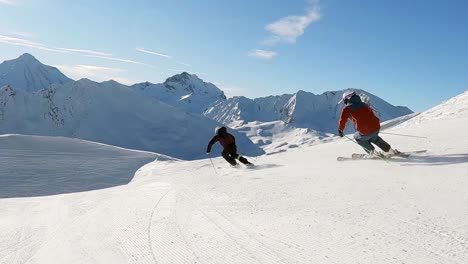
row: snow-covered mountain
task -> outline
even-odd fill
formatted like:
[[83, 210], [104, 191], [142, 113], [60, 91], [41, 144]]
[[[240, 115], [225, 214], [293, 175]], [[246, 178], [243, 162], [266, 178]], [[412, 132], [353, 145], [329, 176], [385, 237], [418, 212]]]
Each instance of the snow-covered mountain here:
[[[85, 79], [74, 82], [70, 82], [66, 84], [55, 84], [46, 89], [32, 93], [6, 86], [0, 89], [0, 134], [25, 134], [74, 137], [108, 144], [127, 148], [152, 151], [183, 159], [194, 159], [204, 157], [206, 146], [214, 132], [214, 128], [221, 124], [202, 116], [189, 113], [161, 102], [145, 98], [128, 87], [113, 81], [98, 83]], [[249, 155], [260, 154], [264, 152], [253, 144], [246, 136], [235, 131], [231, 131], [236, 137], [240, 150]]]
[[363, 263], [465, 264], [468, 257], [468, 136], [468, 93], [423, 113], [392, 129], [395, 134], [424, 136], [428, 139], [385, 135], [386, 140], [401, 151], [427, 148], [427, 153], [417, 154], [406, 159], [395, 158], [390, 161], [372, 160], [337, 162], [336, 157], [364, 151], [359, 146], [346, 139], [337, 138], [331, 143], [292, 149], [275, 155], [264, 155], [252, 160], [257, 164], [255, 169], [232, 168], [221, 158], [188, 161], [159, 159], [136, 169], [154, 156], [111, 147], [63, 139], [21, 136], [0, 137], [0, 264], [19, 263], [41, 264], [60, 263], [110, 263], [117, 264], [142, 263], [283, 264], [303, 263], [338, 264]]
[[298, 128], [290, 125], [282, 121], [263, 122], [255, 121], [253, 122], [245, 123], [241, 122], [237, 123], [231, 123], [236, 130], [247, 135], [254, 143], [262, 148], [268, 155], [282, 152], [305, 145], [311, 145], [324, 143], [333, 140], [332, 135], [323, 133], [307, 128]]
[[279, 96], [271, 96], [251, 99], [241, 96], [232, 97], [226, 100], [220, 100], [212, 104], [203, 114], [208, 117], [218, 121], [222, 123], [229, 124], [236, 121], [252, 122], [253, 121], [269, 122], [278, 120], [282, 120], [282, 112], [284, 111], [284, 107], [293, 95], [286, 94]]
[[[343, 91], [338, 91], [326, 92], [320, 95], [316, 95], [312, 93], [303, 91], [299, 91], [292, 95], [272, 96], [254, 99], [250, 99], [243, 97], [234, 97], [224, 101], [219, 101], [210, 106], [208, 110], [204, 112], [204, 115], [222, 123], [230, 124], [236, 121], [242, 121], [247, 122], [258, 121], [269, 122], [277, 120], [281, 120], [295, 127], [304, 128], [308, 128], [327, 133], [336, 133], [337, 121], [344, 104], [336, 104], [340, 101]], [[370, 102], [382, 122], [383, 121], [413, 113], [406, 107], [394, 106], [390, 104], [378, 97], [365, 91], [356, 89], [355, 91], [360, 94], [363, 93], [370, 97]], [[350, 125], [348, 125], [348, 133], [352, 130]]]
[[167, 79], [164, 83], [158, 84], [153, 84], [148, 82], [136, 84], [130, 87], [134, 88], [139, 93], [150, 98], [161, 101], [184, 110], [191, 113], [201, 114], [207, 109], [209, 105], [219, 100], [226, 100], [226, 97], [222, 91], [212, 83], [205, 82], [195, 75], [192, 75], [184, 71], [183, 73], [175, 75]]
[[[187, 159], [201, 158], [200, 147], [207, 137], [211, 137], [213, 128], [220, 123], [204, 121], [208, 118], [238, 129], [255, 141], [258, 147], [253, 146], [245, 136], [236, 133], [241, 150], [248, 154], [261, 153], [260, 147], [269, 152], [277, 152], [303, 144], [313, 144], [324, 139], [328, 133], [336, 133], [337, 119], [342, 106], [335, 104], [340, 100], [342, 91], [330, 92], [318, 95], [302, 91], [296, 93], [252, 99], [237, 97], [227, 99], [223, 92], [213, 84], [205, 82], [196, 76], [186, 72], [170, 77], [162, 84], [140, 83], [129, 87], [113, 81], [98, 83], [85, 79], [75, 82], [69, 79], [56, 69], [42, 64], [29, 54], [24, 54], [17, 59], [4, 62], [0, 68], [5, 80], [11, 80], [0, 91], [0, 133], [18, 133], [42, 135], [55, 135], [75, 137], [131, 148], [147, 150]], [[367, 93], [370, 97], [373, 105], [382, 121], [407, 114], [412, 112], [408, 108], [392, 106], [376, 96]], [[189, 130], [195, 134], [196, 147], [191, 140]], [[164, 140], [163, 135], [167, 135], [171, 141]], [[346, 132], [351, 132], [351, 124]], [[161, 134], [153, 134], [156, 129]], [[292, 139], [293, 134], [299, 138]]]
[[57, 70], [57, 68], [45, 65], [40, 62], [30, 54], [26, 53], [16, 59], [4, 61], [4, 62], [0, 64], [0, 87], [7, 85], [9, 85], [17, 89], [28, 91], [35, 91], [46, 88], [52, 84], [62, 84], [73, 81]]

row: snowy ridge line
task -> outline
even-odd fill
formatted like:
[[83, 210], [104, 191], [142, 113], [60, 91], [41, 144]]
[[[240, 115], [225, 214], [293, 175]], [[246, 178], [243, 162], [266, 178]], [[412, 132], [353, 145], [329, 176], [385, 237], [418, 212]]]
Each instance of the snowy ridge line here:
[[[103, 143], [78, 138], [70, 137], [57, 136], [53, 136], [54, 138], [61, 139], [68, 139], [73, 140], [79, 142], [87, 143], [110, 148], [127, 151], [130, 151], [138, 153], [151, 154], [160, 156], [171, 159], [178, 160], [178, 159], [154, 152], [135, 149], [131, 149]], [[47, 139], [51, 138], [51, 136], [36, 135], [18, 134], [0, 134], [0, 138], [3, 137], [24, 137], [29, 138], [31, 137]], [[65, 152], [49, 151], [45, 151], [41, 150], [43, 151], [34, 151], [36, 152], [51, 153], [68, 154], [72, 154], [75, 152]]]

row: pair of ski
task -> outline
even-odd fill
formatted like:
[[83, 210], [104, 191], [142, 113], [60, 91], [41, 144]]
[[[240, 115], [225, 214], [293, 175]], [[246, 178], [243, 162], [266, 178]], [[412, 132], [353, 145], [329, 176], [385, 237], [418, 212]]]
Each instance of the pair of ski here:
[[[254, 169], [255, 167], [256, 166], [252, 163], [248, 163], [250, 164], [243, 164], [244, 168], [250, 169]], [[242, 166], [238, 163], [234, 166], [232, 165], [229, 167], [234, 168], [239, 168]]]
[[417, 151], [412, 151], [400, 152], [397, 154], [392, 155], [388, 156], [382, 156], [376, 157], [378, 156], [372, 157], [367, 157], [367, 154], [361, 154], [355, 153], [350, 156], [352, 157], [337, 157], [337, 160], [340, 161], [360, 160], [370, 159], [373, 160], [386, 160], [391, 159], [395, 157], [400, 158], [408, 158], [413, 154], [423, 153], [427, 151], [428, 150], [415, 150]]

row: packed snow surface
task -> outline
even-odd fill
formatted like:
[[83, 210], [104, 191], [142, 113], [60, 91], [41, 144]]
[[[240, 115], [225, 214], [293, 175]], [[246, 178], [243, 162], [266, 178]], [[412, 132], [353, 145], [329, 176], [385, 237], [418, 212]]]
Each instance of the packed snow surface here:
[[[232, 168], [221, 158], [187, 161], [158, 159], [136, 170], [142, 163], [155, 159], [158, 155], [100, 146], [77, 141], [70, 143], [60, 138], [22, 137], [0, 137], [2, 198], [0, 202], [0, 263], [259, 263], [418, 263], [422, 264], [465, 263], [468, 257], [468, 139], [465, 134], [468, 129], [468, 116], [466, 109], [468, 93], [454, 99], [459, 103], [446, 103], [388, 130], [392, 133], [427, 137], [418, 138], [390, 135], [382, 135], [393, 147], [403, 151], [425, 149], [429, 151], [406, 159], [337, 162], [335, 157], [363, 151], [355, 144], [339, 137], [331, 143], [295, 148], [278, 154], [249, 159], [257, 165], [254, 169]], [[93, 178], [108, 185], [95, 187]], [[87, 188], [75, 191], [75, 183]]]

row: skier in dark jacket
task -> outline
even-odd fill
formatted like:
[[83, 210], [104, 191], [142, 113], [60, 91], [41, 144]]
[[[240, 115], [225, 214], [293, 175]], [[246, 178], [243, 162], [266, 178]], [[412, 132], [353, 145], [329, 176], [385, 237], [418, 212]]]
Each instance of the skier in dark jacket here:
[[237, 147], [235, 143], [235, 137], [229, 133], [227, 131], [226, 127], [218, 127], [214, 130], [216, 135], [209, 141], [206, 152], [208, 156], [210, 154], [212, 145], [216, 142], [219, 142], [223, 147], [222, 155], [224, 159], [228, 162], [233, 166], [237, 165], [236, 159], [237, 160], [246, 165], [254, 165], [248, 161], [248, 160], [237, 153]]
[[399, 153], [399, 151], [392, 149], [390, 145], [379, 136], [380, 124], [380, 120], [375, 115], [371, 107], [362, 101], [360, 97], [353, 91], [348, 91], [343, 94], [342, 100], [346, 106], [342, 110], [339, 120], [338, 127], [338, 133], [340, 137], [344, 137], [343, 131], [345, 127], [347, 120], [351, 119], [354, 124], [357, 131], [354, 135], [355, 141], [367, 151], [369, 158], [383, 155], [375, 151], [374, 144], [384, 151], [383, 156], [389, 156], [394, 155]]

